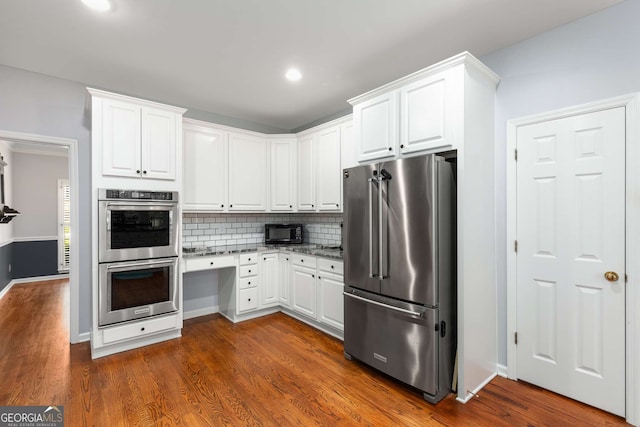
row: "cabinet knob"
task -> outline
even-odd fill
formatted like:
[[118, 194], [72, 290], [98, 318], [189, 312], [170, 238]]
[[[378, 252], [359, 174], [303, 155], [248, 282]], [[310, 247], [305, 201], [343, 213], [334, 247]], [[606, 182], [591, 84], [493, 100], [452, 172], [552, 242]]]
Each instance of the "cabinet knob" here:
[[332, 264], [330, 268], [333, 269], [334, 269], [334, 266]]
[[304, 260], [303, 259], [300, 260], [303, 264]]
[[252, 283], [249, 281], [248, 284], [249, 285]]
[[140, 170], [136, 170], [136, 173], [139, 174], [142, 172]]
[[224, 208], [224, 204], [221, 204], [221, 208]]
[[248, 258], [248, 261], [251, 261], [251, 258]]
[[141, 330], [141, 332], [145, 331], [145, 327], [142, 327]]
[[336, 207], [339, 207], [339, 205], [340, 204], [336, 203]]
[[231, 209], [233, 206], [231, 203], [230, 205]]
[[251, 298], [248, 298], [249, 303], [251, 300]]
[[312, 278], [315, 278], [315, 275], [312, 275]]
[[292, 208], [292, 205], [289, 205], [289, 208]]
[[392, 151], [392, 148], [390, 147], [389, 146], [388, 151]]
[[264, 257], [263, 260], [266, 260], [266, 257]]
[[311, 205], [313, 209], [314, 207], [313, 203], [312, 205]]
[[212, 261], [211, 260], [210, 265], [214, 265], [214, 262]]
[[143, 174], [147, 174], [147, 171], [145, 170], [143, 170]]
[[286, 258], [287, 262], [289, 259], [290, 258]]
[[401, 149], [405, 147], [404, 146], [402, 143], [400, 146]]
[[249, 273], [251, 273], [251, 270], [248, 270]]
[[321, 276], [317, 277], [320, 279], [321, 279]]

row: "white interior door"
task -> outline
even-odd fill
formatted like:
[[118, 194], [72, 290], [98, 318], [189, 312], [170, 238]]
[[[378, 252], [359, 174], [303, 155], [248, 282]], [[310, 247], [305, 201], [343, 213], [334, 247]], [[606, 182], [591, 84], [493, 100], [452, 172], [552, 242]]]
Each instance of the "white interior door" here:
[[518, 378], [621, 416], [625, 415], [625, 109], [621, 107], [519, 127], [517, 133], [517, 373]]

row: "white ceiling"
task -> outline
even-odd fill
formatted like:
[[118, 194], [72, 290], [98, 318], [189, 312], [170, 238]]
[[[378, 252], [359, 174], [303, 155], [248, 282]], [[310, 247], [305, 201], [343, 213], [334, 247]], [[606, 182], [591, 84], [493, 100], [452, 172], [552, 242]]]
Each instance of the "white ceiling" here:
[[[78, 0], [0, 0], [0, 64], [54, 76], [117, 92], [253, 122], [284, 130], [290, 130], [348, 108], [347, 99], [465, 50], [480, 56], [613, 5], [621, 0], [112, 0], [113, 10], [104, 14], [91, 11]], [[283, 79], [285, 68], [298, 65], [304, 78], [294, 85]]]

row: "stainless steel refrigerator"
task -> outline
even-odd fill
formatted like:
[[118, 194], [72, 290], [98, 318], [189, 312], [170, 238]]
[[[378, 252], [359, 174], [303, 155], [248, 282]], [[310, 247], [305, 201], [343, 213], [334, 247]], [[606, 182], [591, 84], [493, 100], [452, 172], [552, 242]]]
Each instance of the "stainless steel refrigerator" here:
[[433, 154], [351, 168], [343, 170], [344, 210], [344, 256], [345, 286], [344, 299], [345, 315], [344, 352], [347, 359], [354, 358], [420, 390], [427, 401], [435, 404], [451, 391], [456, 341], [455, 227], [456, 223], [454, 164]]

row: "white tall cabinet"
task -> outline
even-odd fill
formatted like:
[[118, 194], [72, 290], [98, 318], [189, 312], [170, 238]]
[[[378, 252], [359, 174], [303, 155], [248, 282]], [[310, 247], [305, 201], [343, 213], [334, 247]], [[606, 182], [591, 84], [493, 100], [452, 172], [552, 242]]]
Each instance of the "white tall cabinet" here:
[[495, 88], [500, 78], [470, 54], [465, 52], [350, 100], [354, 107], [354, 132], [358, 161], [367, 162], [425, 154], [447, 152], [448, 158], [455, 158], [457, 173], [457, 240], [458, 398], [465, 402], [497, 374], [497, 333], [495, 227], [494, 148], [494, 128]]
[[[94, 89], [87, 88], [91, 98], [91, 169], [92, 209], [91, 214], [92, 258], [92, 308], [91, 347], [92, 357], [99, 357], [173, 338], [179, 337], [182, 326], [182, 307], [178, 312], [105, 327], [98, 328], [99, 299], [99, 261], [98, 188], [181, 192], [182, 186], [182, 115], [186, 110], [180, 108]], [[179, 284], [178, 289], [181, 298], [182, 288]], [[181, 230], [181, 217], [178, 217], [179, 226]]]

